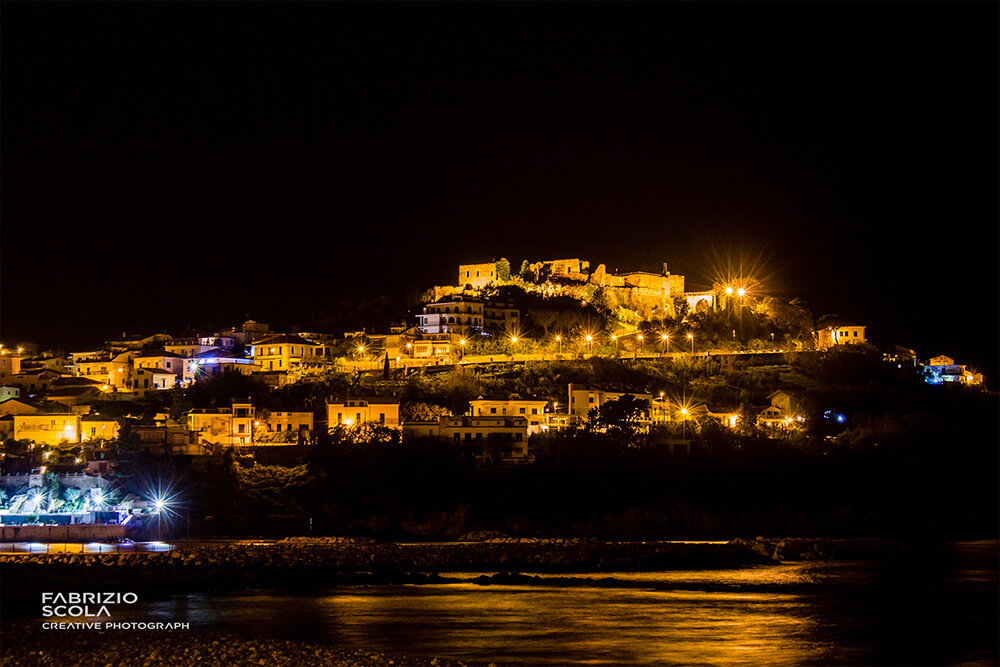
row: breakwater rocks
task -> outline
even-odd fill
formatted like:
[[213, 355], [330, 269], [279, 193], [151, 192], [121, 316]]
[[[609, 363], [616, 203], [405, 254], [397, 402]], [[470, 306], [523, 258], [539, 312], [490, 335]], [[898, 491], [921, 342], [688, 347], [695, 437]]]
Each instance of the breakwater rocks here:
[[43, 630], [41, 621], [6, 621], [0, 630], [0, 639], [4, 647], [2, 664], [6, 667], [50, 666], [55, 667], [125, 667], [163, 665], [174, 667], [199, 667], [203, 665], [215, 665], [231, 667], [474, 667], [458, 660], [400, 656], [359, 649], [318, 646], [303, 642], [251, 638], [222, 634], [187, 631], [90, 631], [56, 632]]
[[753, 539], [739, 538], [732, 540], [730, 544], [741, 546], [776, 562], [808, 560], [835, 560], [882, 558], [904, 555], [909, 549], [900, 544], [878, 539], [862, 538], [766, 538], [759, 536]]
[[15, 564], [31, 567], [44, 565], [99, 569], [158, 570], [206, 572], [216, 581], [253, 574], [291, 572], [302, 575], [328, 573], [384, 573], [493, 572], [498, 571], [557, 572], [632, 571], [682, 569], [712, 569], [772, 562], [755, 551], [735, 543], [609, 542], [592, 539], [493, 538], [475, 542], [419, 543], [402, 543], [350, 538], [290, 538], [276, 543], [218, 544], [180, 547], [170, 552], [98, 554], [26, 554], [0, 556], [0, 562], [6, 568]]
[[208, 590], [281, 589], [310, 587], [444, 583], [441, 573], [458, 572], [586, 573], [691, 569], [727, 569], [756, 564], [774, 564], [770, 558], [736, 543], [694, 544], [663, 542], [606, 542], [593, 539], [542, 539], [494, 538], [476, 542], [420, 543], [411, 544], [347, 538], [290, 539], [272, 543], [247, 542], [184, 546], [170, 552], [99, 554], [34, 554], [0, 555], [0, 566], [4, 575], [4, 607], [16, 609], [11, 600], [36, 598], [41, 581], [51, 590], [77, 586], [79, 581], [101, 580], [103, 590], [126, 590], [159, 593]]

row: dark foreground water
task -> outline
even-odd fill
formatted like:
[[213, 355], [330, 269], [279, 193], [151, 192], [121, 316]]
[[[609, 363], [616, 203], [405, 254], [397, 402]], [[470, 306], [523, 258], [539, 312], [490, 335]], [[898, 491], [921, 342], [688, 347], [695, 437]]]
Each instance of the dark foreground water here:
[[186, 594], [142, 601], [115, 615], [113, 621], [189, 622], [191, 631], [214, 630], [414, 655], [537, 665], [627, 664], [632, 665], [791, 665], [812, 664], [901, 665], [1000, 664], [1000, 598], [998, 541], [931, 545], [918, 557], [897, 562], [877, 561], [807, 562], [732, 570], [632, 573], [540, 577], [527, 584], [483, 585], [470, 581], [476, 575], [456, 574], [457, 582], [437, 585], [326, 589], [300, 593], [262, 591], [233, 594]]

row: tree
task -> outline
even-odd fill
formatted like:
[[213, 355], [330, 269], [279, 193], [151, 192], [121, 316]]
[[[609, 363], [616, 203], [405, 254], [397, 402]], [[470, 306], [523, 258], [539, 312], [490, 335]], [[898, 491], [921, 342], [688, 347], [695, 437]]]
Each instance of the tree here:
[[495, 263], [497, 282], [500, 283], [505, 283], [510, 281], [510, 264], [508, 260], [502, 257], [501, 259]]
[[609, 434], [621, 436], [629, 445], [638, 431], [641, 417], [649, 407], [648, 402], [641, 400], [630, 394], [626, 394], [616, 399], [605, 401], [598, 409], [596, 415], [587, 415], [591, 422], [598, 430], [605, 429]]

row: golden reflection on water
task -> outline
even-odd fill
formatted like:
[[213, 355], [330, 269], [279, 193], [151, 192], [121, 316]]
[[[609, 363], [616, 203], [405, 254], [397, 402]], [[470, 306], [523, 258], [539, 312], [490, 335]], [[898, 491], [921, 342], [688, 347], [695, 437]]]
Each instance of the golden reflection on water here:
[[[450, 656], [479, 655], [500, 662], [536, 664], [721, 665], [793, 665], [820, 661], [829, 649], [815, 640], [815, 629], [806, 605], [796, 595], [773, 593], [670, 591], [624, 588], [551, 588], [543, 586], [482, 587], [472, 584], [412, 588], [412, 595], [381, 596], [375, 591], [330, 597], [328, 611], [339, 619], [340, 631], [359, 644], [371, 643], [373, 631], [398, 636], [402, 640], [393, 650], [417, 652], [436, 644], [440, 655], [441, 636], [437, 632], [447, 627]], [[426, 647], [423, 639], [431, 627], [435, 630]]]

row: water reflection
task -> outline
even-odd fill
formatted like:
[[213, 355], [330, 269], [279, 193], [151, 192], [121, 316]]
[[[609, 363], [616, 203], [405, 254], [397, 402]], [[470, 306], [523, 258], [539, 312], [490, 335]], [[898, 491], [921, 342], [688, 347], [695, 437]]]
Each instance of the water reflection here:
[[256, 592], [236, 595], [184, 595], [134, 606], [126, 620], [188, 621], [193, 629], [241, 632], [256, 636], [293, 638], [395, 653], [538, 665], [628, 664], [632, 665], [997, 664], [1000, 617], [997, 580], [996, 542], [990, 551], [935, 554], [909, 563], [838, 562], [789, 564], [777, 567], [711, 571], [602, 574], [589, 583], [578, 577], [571, 584], [546, 576], [531, 585], [484, 586], [468, 581], [439, 585], [333, 589], [302, 594]]

